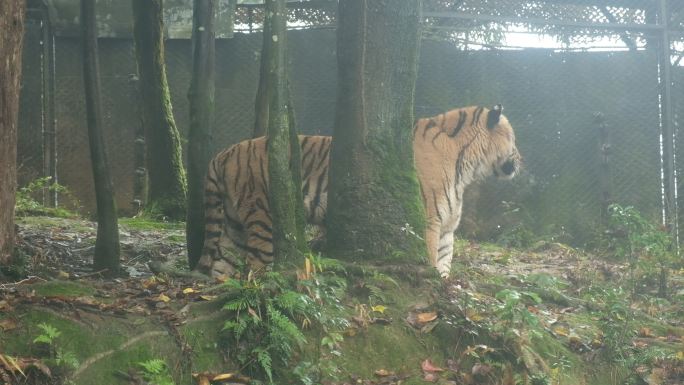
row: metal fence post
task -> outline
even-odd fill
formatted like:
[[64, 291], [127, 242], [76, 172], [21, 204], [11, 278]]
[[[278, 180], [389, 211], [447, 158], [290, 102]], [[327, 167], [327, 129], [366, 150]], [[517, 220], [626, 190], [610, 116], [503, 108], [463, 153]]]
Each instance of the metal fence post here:
[[662, 152], [664, 183], [664, 204], [665, 224], [673, 235], [678, 236], [675, 165], [674, 142], [675, 138], [674, 127], [674, 119], [672, 103], [672, 75], [670, 45], [668, 0], [660, 0], [659, 19], [658, 21], [663, 28], [659, 48], [660, 81], [661, 91]]

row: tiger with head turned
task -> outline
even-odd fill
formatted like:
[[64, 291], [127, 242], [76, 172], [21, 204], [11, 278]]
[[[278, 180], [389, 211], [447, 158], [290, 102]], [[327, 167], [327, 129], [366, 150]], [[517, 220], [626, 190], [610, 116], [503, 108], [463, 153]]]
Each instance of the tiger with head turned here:
[[[512, 178], [520, 168], [521, 158], [516, 146], [514, 131], [499, 104], [490, 109], [476, 106], [455, 109], [434, 117], [419, 119], [413, 129], [413, 144], [414, 158], [427, 220], [424, 232], [430, 264], [436, 268], [442, 276], [448, 276], [452, 260], [454, 235], [461, 218], [464, 189], [470, 184], [491, 175], [506, 179]], [[273, 261], [272, 219], [269, 211], [267, 137], [262, 137], [238, 143], [222, 151], [211, 160], [207, 174], [205, 194], [206, 222], [203, 252], [197, 269], [214, 277], [230, 277], [239, 274], [242, 266], [258, 269]], [[309, 223], [322, 227], [326, 213], [329, 163], [332, 138], [328, 136], [300, 136], [302, 184], [305, 214]]]

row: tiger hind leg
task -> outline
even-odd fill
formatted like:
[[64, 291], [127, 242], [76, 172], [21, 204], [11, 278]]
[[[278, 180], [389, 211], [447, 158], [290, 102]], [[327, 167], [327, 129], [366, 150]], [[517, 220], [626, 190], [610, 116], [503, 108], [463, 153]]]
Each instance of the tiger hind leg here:
[[454, 235], [453, 231], [448, 231], [445, 233], [441, 234], [439, 242], [439, 247], [437, 251], [438, 258], [436, 267], [440, 274], [444, 278], [448, 278], [451, 268], [451, 264], [453, 255], [453, 251]]

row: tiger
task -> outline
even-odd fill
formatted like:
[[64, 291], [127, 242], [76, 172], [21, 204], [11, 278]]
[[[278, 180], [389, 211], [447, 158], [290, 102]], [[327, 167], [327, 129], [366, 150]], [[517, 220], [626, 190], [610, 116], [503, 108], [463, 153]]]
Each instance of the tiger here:
[[[521, 166], [522, 158], [516, 146], [514, 131], [506, 116], [502, 114], [503, 107], [498, 104], [491, 108], [472, 106], [454, 109], [433, 117], [417, 119], [413, 128], [413, 155], [426, 216], [426, 226], [423, 233], [427, 248], [427, 258], [431, 266], [435, 267], [441, 276], [448, 277], [452, 263], [454, 235], [461, 218], [465, 187], [492, 175], [504, 179], [513, 178]], [[272, 219], [269, 211], [267, 137], [261, 137], [240, 142], [218, 153], [211, 161], [208, 168], [205, 187], [205, 241], [197, 269], [218, 279], [239, 276], [244, 266], [253, 270], [260, 269], [273, 262]], [[331, 136], [316, 136], [300, 135], [303, 204], [307, 223], [324, 228], [327, 204], [329, 165], [332, 140]]]

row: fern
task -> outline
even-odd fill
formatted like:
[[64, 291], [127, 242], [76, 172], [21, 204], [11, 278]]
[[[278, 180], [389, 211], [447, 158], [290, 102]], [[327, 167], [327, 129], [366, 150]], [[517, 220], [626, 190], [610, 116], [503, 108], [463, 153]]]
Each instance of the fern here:
[[[273, 365], [272, 358], [276, 357], [284, 363], [288, 363], [293, 354], [294, 349], [302, 347], [307, 341], [299, 325], [300, 321], [304, 326], [316, 321], [328, 335], [334, 335], [347, 321], [339, 317], [329, 317], [322, 309], [324, 303], [332, 303], [335, 310], [342, 306], [340, 300], [346, 287], [346, 281], [337, 278], [333, 275], [317, 275], [315, 279], [293, 282], [288, 281], [282, 274], [275, 272], [266, 272], [259, 276], [249, 275], [246, 280], [231, 280], [226, 286], [230, 291], [230, 299], [224, 304], [223, 309], [232, 312], [230, 318], [225, 321], [223, 329], [229, 333], [230, 340], [235, 344], [231, 351], [234, 357], [248, 368], [262, 373], [273, 384]], [[306, 294], [294, 289], [306, 290]]]
[[139, 365], [143, 367], [144, 371], [149, 374], [159, 374], [163, 373], [166, 369], [166, 364], [164, 360], [160, 359], [151, 359], [144, 362], [140, 362]]
[[310, 308], [310, 298], [303, 294], [288, 290], [279, 295], [274, 298], [275, 304], [282, 309], [293, 315], [296, 313], [306, 313], [309, 306]]
[[168, 372], [168, 368], [165, 361], [161, 359], [150, 359], [150, 360], [138, 363], [143, 369], [143, 376], [145, 380], [156, 385], [175, 385], [174, 381]]
[[299, 346], [305, 343], [306, 339], [295, 323], [285, 316], [277, 309], [269, 304], [267, 307], [268, 314], [270, 322], [270, 326], [269, 330], [270, 338], [280, 341], [289, 346], [285, 341], [294, 341]]
[[56, 328], [49, 324], [43, 323], [39, 323], [38, 327], [43, 330], [43, 334], [36, 337], [33, 341], [35, 343], [39, 343], [39, 342], [47, 344], [52, 345], [55, 339], [61, 335], [61, 331], [57, 330]]
[[252, 351], [252, 353], [255, 353], [258, 362], [261, 367], [267, 375], [269, 379], [269, 383], [273, 385], [272, 370], [272, 361], [270, 353], [266, 349], [258, 348]]
[[58, 366], [62, 366], [74, 369], [79, 368], [80, 364], [74, 352], [70, 351], [65, 351], [61, 349], [57, 349], [55, 361]]

